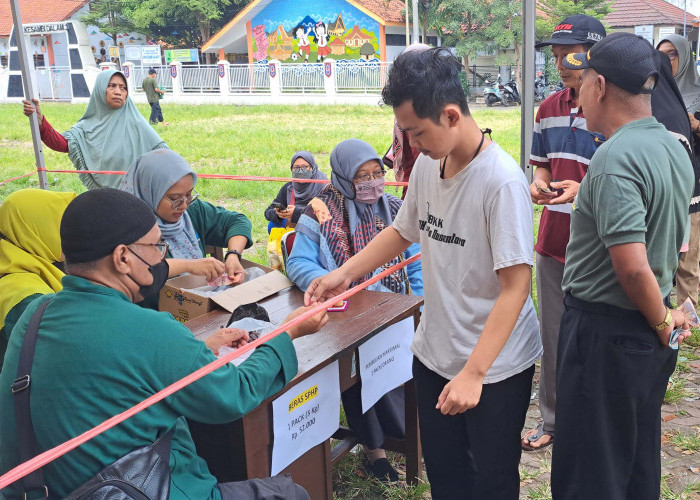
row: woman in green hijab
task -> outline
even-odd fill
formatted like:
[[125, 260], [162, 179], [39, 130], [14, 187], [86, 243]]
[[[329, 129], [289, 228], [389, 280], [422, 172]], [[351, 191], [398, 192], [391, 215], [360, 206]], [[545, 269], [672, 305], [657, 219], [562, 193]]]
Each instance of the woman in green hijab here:
[[[85, 114], [72, 128], [62, 135], [56, 131], [41, 112], [38, 99], [33, 104], [23, 99], [24, 114], [29, 116], [36, 111], [39, 122], [42, 141], [50, 148], [56, 151], [68, 153], [70, 159], [77, 170], [103, 171], [125, 171], [140, 155], [155, 149], [168, 148], [165, 143], [139, 112], [128, 94], [127, 81], [123, 73], [115, 70], [106, 70], [98, 74]], [[80, 179], [88, 189], [107, 187], [117, 188], [123, 179], [120, 175], [80, 174]]]

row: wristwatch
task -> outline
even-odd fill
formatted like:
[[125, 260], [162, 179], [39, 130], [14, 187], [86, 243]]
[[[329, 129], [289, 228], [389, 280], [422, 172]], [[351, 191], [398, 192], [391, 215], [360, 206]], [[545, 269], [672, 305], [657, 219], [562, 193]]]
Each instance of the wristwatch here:
[[242, 253], [236, 250], [228, 250], [225, 254], [224, 261], [224, 263], [227, 259], [229, 255], [234, 254], [238, 257], [239, 261], [239, 263], [242, 259]]
[[669, 326], [673, 324], [673, 320], [672, 315], [670, 310], [667, 306], [666, 309], [666, 315], [664, 321], [661, 323], [652, 327], [652, 328], [658, 332], [664, 331]]

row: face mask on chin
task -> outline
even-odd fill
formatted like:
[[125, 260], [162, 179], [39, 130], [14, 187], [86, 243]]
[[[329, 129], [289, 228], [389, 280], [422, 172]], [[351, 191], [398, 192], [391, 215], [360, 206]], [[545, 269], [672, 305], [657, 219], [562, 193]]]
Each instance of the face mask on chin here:
[[130, 279], [139, 286], [139, 293], [142, 297], [141, 301], [136, 302], [137, 304], [145, 301], [158, 295], [168, 279], [169, 271], [169, 265], [167, 261], [163, 259], [155, 265], [151, 265], [130, 249], [129, 249], [135, 256], [145, 264], [148, 265], [148, 269], [153, 277], [152, 283], [148, 285], [143, 285], [134, 279], [131, 275], [127, 274]]
[[374, 204], [383, 196], [384, 192], [385, 182], [384, 178], [378, 178], [354, 184], [355, 190], [355, 196], [354, 201], [367, 204]]

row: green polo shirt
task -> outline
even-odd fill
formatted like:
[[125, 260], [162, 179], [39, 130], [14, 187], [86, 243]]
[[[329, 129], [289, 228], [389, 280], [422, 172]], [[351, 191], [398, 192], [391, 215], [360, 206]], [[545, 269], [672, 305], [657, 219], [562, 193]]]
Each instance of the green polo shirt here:
[[[139, 402], [216, 359], [212, 352], [169, 314], [142, 308], [131, 303], [123, 293], [74, 276], [65, 276], [62, 281], [64, 289], [54, 295], [40, 326], [32, 372], [31, 412], [39, 450], [44, 451], [78, 435]], [[290, 337], [284, 333], [259, 348], [239, 367], [228, 364], [44, 467], [44, 477], [52, 494], [62, 498], [107, 465], [134, 449], [151, 443], [175, 425], [170, 462], [172, 474], [170, 499], [219, 499], [220, 494], [204, 460], [198, 457], [184, 417], [206, 423], [225, 423], [239, 418], [253, 409], [264, 399], [281, 390], [297, 373], [297, 359]], [[0, 392], [0, 475], [19, 464], [13, 397], [8, 389]], [[49, 295], [31, 302], [13, 330], [0, 379], [0, 387], [8, 388], [16, 376], [19, 353], [29, 319], [39, 304]], [[8, 498], [18, 497], [17, 492], [9, 488], [1, 492]]]
[[632, 121], [619, 129], [600, 146], [592, 158], [586, 175], [580, 185], [571, 218], [571, 236], [567, 247], [562, 289], [581, 300], [605, 303], [628, 309], [635, 309], [616, 277], [608, 249], [613, 246], [631, 243], [645, 243], [648, 261], [664, 297], [671, 291], [673, 278], [678, 262], [678, 253], [690, 228], [688, 212], [694, 179], [692, 166], [686, 150], [654, 117]]
[[156, 91], [157, 85], [156, 78], [147, 76], [144, 79], [142, 83], [142, 88], [147, 95], [147, 99], [149, 103], [158, 102], [159, 100], [159, 95]]

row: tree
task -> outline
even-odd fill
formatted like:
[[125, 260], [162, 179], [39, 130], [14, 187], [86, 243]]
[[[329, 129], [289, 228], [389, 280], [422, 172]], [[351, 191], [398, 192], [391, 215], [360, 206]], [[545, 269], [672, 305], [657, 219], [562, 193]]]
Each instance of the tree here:
[[[231, 0], [145, 0], [136, 5], [131, 11], [131, 16], [136, 27], [145, 32], [151, 32], [155, 31], [154, 27], [166, 27], [175, 20], [183, 28], [183, 32], [187, 32], [187, 27], [196, 27], [198, 32], [198, 45], [203, 44], [210, 39], [217, 25], [216, 21], [220, 20], [231, 4]], [[235, 4], [247, 3], [247, 0], [234, 0]], [[210, 54], [206, 54], [207, 63], [211, 63]]]
[[129, 32], [134, 29], [134, 25], [128, 16], [128, 14], [125, 1], [120, 0], [92, 0], [89, 4], [89, 12], [79, 17], [79, 20], [85, 24], [95, 26], [103, 33], [111, 37], [115, 46], [117, 46], [117, 36], [123, 33]]
[[462, 57], [465, 68], [469, 71], [469, 59], [474, 56], [480, 51], [491, 51], [495, 49], [506, 49], [513, 45], [516, 50], [516, 61], [519, 65], [519, 41], [522, 35], [521, 2], [508, 0], [442, 0], [435, 6], [434, 17], [434, 26], [443, 37], [445, 45], [453, 45], [456, 49], [458, 55]]

